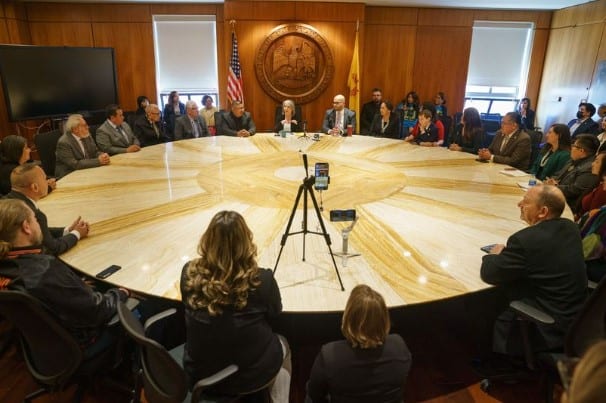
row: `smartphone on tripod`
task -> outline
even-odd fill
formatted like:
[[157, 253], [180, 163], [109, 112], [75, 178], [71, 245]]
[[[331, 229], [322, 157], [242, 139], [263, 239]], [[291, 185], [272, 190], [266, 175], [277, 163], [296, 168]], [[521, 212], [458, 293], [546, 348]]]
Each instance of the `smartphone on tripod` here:
[[325, 162], [319, 162], [315, 164], [315, 175], [314, 190], [327, 190], [329, 182], [329, 163]]

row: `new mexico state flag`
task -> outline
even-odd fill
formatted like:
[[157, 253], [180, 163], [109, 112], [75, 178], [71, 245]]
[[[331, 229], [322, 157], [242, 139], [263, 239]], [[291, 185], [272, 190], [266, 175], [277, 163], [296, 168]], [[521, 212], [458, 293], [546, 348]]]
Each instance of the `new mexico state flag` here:
[[355, 43], [354, 48], [351, 65], [348, 78], [349, 96], [349, 109], [350, 109], [356, 112], [356, 131], [359, 132], [360, 128], [359, 124], [360, 120], [360, 101], [359, 97], [360, 89], [359, 91], [360, 86], [358, 41], [358, 29], [356, 29]]

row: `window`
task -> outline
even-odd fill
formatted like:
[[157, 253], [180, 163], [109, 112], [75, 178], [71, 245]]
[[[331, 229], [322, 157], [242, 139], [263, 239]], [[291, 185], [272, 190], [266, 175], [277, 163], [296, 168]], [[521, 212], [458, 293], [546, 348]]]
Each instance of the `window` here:
[[169, 93], [174, 90], [179, 91], [180, 101], [194, 100], [201, 106], [201, 100], [204, 95], [212, 95], [215, 105], [219, 105], [218, 92], [218, 79], [216, 37], [216, 16], [172, 16], [154, 15], [153, 19], [157, 85], [159, 96], [159, 106], [167, 103]]
[[532, 43], [534, 24], [529, 22], [504, 22], [476, 21], [474, 24], [466, 90], [465, 107], [474, 106], [482, 113], [498, 113], [502, 114], [514, 110], [517, 103], [525, 94], [530, 55]]

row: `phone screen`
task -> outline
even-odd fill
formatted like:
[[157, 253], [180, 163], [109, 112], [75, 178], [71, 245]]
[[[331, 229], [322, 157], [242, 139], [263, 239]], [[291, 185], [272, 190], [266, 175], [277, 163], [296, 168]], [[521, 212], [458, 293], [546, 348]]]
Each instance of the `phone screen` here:
[[325, 162], [319, 162], [315, 164], [315, 179], [314, 188], [317, 190], [324, 190], [328, 189], [329, 177], [329, 163]]

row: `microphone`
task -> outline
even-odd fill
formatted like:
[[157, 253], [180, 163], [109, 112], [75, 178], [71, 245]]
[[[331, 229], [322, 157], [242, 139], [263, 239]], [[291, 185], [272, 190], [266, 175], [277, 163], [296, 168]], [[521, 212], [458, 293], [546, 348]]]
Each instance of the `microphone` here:
[[302, 129], [305, 136], [306, 134], [306, 126], [307, 122], [308, 121], [304, 120], [302, 122]]
[[305, 172], [306, 174], [306, 178], [308, 175], [308, 162], [307, 155], [305, 153], [302, 155], [304, 166]]

